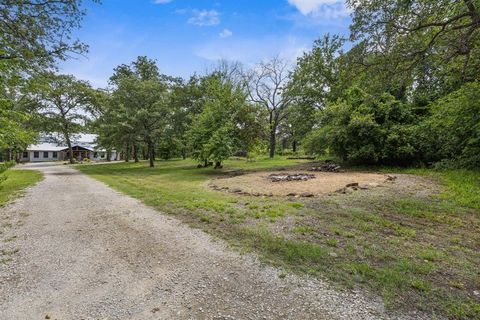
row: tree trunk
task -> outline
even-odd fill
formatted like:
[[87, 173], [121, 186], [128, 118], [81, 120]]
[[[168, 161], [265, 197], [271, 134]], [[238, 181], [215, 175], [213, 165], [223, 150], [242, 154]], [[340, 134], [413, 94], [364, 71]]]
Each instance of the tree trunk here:
[[130, 156], [130, 149], [129, 151], [130, 147], [128, 142], [126, 143], [125, 156], [125, 162], [129, 162]]
[[275, 115], [273, 110], [271, 110], [269, 114], [269, 123], [270, 129], [269, 136], [269, 157], [272, 158], [275, 156], [276, 140], [276, 132], [277, 124]]
[[149, 153], [149, 166], [153, 168], [154, 166], [154, 157], [155, 159], [154, 151], [154, 147], [153, 143], [149, 138], [147, 142]]
[[295, 152], [297, 151], [297, 142], [295, 139], [292, 144], [292, 151]]
[[269, 157], [272, 158], [275, 156], [276, 140], [276, 125], [272, 125], [270, 130], [269, 149]]
[[112, 154], [111, 149], [107, 149], [106, 153], [107, 161], [108, 162], [112, 161], [111, 160], [111, 156]]
[[69, 135], [70, 134], [64, 133], [65, 137], [69, 151], [69, 160], [70, 164], [74, 164], [73, 150], [72, 148], [71, 141]]
[[133, 146], [133, 152], [134, 162], [137, 163], [139, 162], [138, 153], [138, 147], [135, 143]]

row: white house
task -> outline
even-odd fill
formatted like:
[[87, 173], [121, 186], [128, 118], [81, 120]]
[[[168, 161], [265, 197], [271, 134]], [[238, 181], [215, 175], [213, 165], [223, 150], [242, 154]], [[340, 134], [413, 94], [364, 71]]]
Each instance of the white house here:
[[[36, 162], [59, 161], [69, 159], [69, 150], [67, 145], [62, 143], [46, 142], [44, 138], [41, 143], [28, 146], [27, 150], [23, 152], [19, 160], [22, 162]], [[97, 136], [92, 134], [83, 134], [72, 140], [72, 152], [74, 157], [77, 161], [81, 161], [85, 159], [89, 159], [93, 161], [107, 161], [107, 150], [98, 147], [95, 143]], [[120, 154], [113, 150], [110, 153], [110, 161], [120, 160]]]

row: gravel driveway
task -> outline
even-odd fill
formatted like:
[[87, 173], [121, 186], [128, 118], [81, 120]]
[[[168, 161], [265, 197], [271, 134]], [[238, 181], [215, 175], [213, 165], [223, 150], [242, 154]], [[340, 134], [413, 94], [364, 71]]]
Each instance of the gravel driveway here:
[[25, 196], [9, 206], [1, 208], [0, 261], [0, 319], [267, 319], [388, 319], [379, 300], [364, 297], [361, 293], [339, 293], [320, 281], [291, 275], [281, 279], [277, 270], [263, 266], [251, 255], [242, 256], [228, 248], [224, 243], [158, 212], [127, 196], [123, 195], [67, 166], [51, 164], [30, 164], [25, 167], [42, 171], [45, 177], [43, 181], [28, 190]]

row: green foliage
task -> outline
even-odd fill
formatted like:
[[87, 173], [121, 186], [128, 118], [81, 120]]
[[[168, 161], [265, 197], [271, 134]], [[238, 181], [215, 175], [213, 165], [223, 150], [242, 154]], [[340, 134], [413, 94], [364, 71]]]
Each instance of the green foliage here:
[[[346, 3], [351, 7], [353, 14], [350, 39], [353, 45], [345, 52], [345, 41], [337, 36], [326, 36], [316, 41], [312, 50], [299, 59], [288, 89], [298, 104], [305, 103], [307, 108], [319, 108], [319, 119], [311, 124], [312, 115], [303, 121], [293, 121], [298, 116], [293, 113], [291, 119], [292, 131], [301, 131], [305, 124], [314, 129], [304, 139], [305, 150], [319, 154], [327, 152], [358, 163], [387, 163], [400, 165], [425, 164], [439, 162], [438, 166], [479, 167], [479, 147], [478, 118], [480, 51], [480, 26], [477, 22], [480, 15], [480, 3], [476, 1], [433, 1], [429, 0], [397, 1], [393, 0], [381, 1], [351, 0]], [[359, 88], [363, 93], [357, 102], [348, 88]]]
[[141, 56], [129, 65], [121, 65], [116, 68], [109, 82], [114, 86], [113, 92], [107, 97], [103, 99], [103, 106], [100, 110], [99, 117], [96, 122], [97, 131], [100, 135], [99, 143], [109, 149], [114, 148], [125, 151], [127, 161], [132, 153], [137, 161], [141, 143], [147, 147], [148, 158], [150, 159], [150, 166], [154, 166], [154, 158], [158, 143], [162, 138], [166, 138], [162, 145], [162, 155], [167, 158], [174, 154], [174, 150], [167, 150], [163, 148], [175, 146], [175, 138], [170, 134], [174, 131], [168, 127], [174, 110], [170, 103], [170, 90], [179, 80], [160, 74], [156, 61]]
[[[29, 86], [25, 88], [28, 99], [35, 110], [41, 117], [44, 131], [51, 132], [57, 132], [61, 134], [68, 147], [71, 148], [71, 137], [76, 133], [82, 132], [85, 124], [88, 120], [89, 110], [93, 110], [92, 105], [95, 101], [94, 96], [94, 91], [88, 82], [76, 79], [74, 76], [57, 74], [52, 72], [45, 72], [31, 79]], [[70, 151], [70, 162], [73, 162], [73, 153]]]
[[13, 160], [8, 162], [0, 163], [0, 190], [2, 187], [2, 183], [4, 183], [7, 178], [5, 174], [8, 168], [12, 167], [14, 164]]
[[[41, 180], [42, 176], [40, 172], [31, 170], [9, 170], [3, 173], [6, 178], [2, 183], [0, 180], [0, 207], [5, 204], [16, 196], [24, 189], [36, 183]], [[0, 171], [2, 170], [2, 166], [6, 166], [1, 164], [0, 165]], [[0, 176], [2, 175], [0, 172]]]
[[344, 62], [337, 57], [344, 55], [342, 48], [346, 40], [336, 36], [325, 35], [324, 37], [314, 42], [312, 50], [298, 59], [297, 64], [288, 88], [288, 93], [296, 98], [297, 103], [305, 107], [324, 108], [329, 102], [334, 101], [341, 95], [342, 88], [345, 84], [342, 80], [342, 72]]
[[256, 117], [258, 109], [247, 103], [246, 96], [239, 87], [234, 85], [231, 81], [223, 79], [220, 75], [215, 73], [202, 80], [202, 87], [204, 88], [203, 105], [202, 112], [193, 120], [192, 125], [188, 133], [190, 140], [190, 144], [193, 158], [201, 162], [212, 160], [219, 163], [231, 156], [235, 150], [243, 149], [249, 151], [255, 144], [258, 137], [258, 122]]
[[432, 103], [431, 108], [431, 116], [427, 117], [420, 125], [418, 129], [422, 144], [422, 150], [428, 150], [426, 156], [428, 161], [443, 161], [450, 165], [458, 167], [467, 167], [476, 168], [480, 167], [480, 82], [466, 83], [462, 88]]
[[384, 94], [379, 97], [369, 95], [357, 88], [352, 88], [346, 93], [346, 97], [326, 107], [321, 114], [320, 128], [316, 130], [307, 138], [306, 146], [310, 152], [320, 154], [330, 151], [339, 156], [346, 161], [361, 163], [406, 163], [414, 157], [415, 151], [413, 144], [413, 131], [411, 126], [414, 116], [407, 106], [390, 95]]
[[79, 27], [85, 11], [81, 6], [82, 0], [64, 0], [60, 1], [52, 0], [35, 0], [29, 1], [21, 0], [9, 1], [0, 2], [0, 20], [2, 27], [0, 31], [0, 70], [3, 63], [13, 67], [19, 66], [23, 70], [32, 70], [38, 68], [50, 67], [56, 59], [64, 60], [72, 53], [82, 54], [87, 51], [87, 46], [78, 40], [72, 38], [72, 32]]
[[35, 135], [35, 131], [28, 127], [28, 123], [30, 116], [26, 113], [16, 109], [12, 100], [4, 99], [3, 100], [0, 95], [0, 150], [5, 149], [13, 149], [20, 151], [27, 147], [27, 145], [33, 142]]

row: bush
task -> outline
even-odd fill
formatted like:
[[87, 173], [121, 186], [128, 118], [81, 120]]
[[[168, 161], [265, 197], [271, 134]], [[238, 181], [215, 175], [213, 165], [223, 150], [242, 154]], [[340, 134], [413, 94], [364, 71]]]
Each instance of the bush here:
[[305, 151], [317, 154], [333, 153], [346, 161], [371, 164], [377, 163], [390, 164], [408, 164], [414, 160], [416, 153], [414, 145], [414, 128], [413, 124], [415, 116], [408, 106], [388, 94], [384, 94], [379, 97], [369, 95], [357, 88], [351, 88], [347, 93], [345, 98], [327, 106], [320, 118], [319, 128], [311, 133], [304, 141]]
[[476, 168], [480, 167], [480, 84], [477, 82], [466, 84], [460, 89], [432, 103], [430, 107], [431, 115], [424, 120], [417, 129], [417, 134], [420, 138], [420, 148], [424, 151], [425, 161], [438, 162], [440, 167], [465, 167]]
[[13, 161], [8, 162], [0, 163], [0, 188], [2, 187], [2, 183], [6, 180], [6, 176], [5, 173], [7, 170], [8, 169], [14, 165], [16, 163]]

